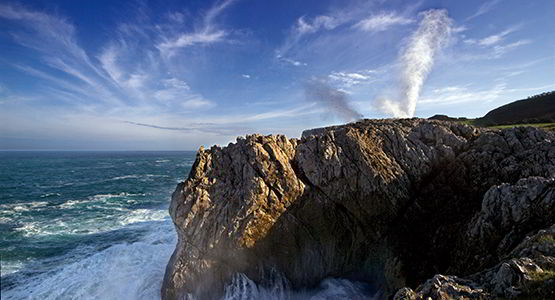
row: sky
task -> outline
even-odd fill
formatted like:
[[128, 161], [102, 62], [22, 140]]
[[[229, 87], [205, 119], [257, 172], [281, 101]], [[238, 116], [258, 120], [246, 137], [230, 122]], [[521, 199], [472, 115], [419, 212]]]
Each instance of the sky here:
[[352, 1], [348, 0], [290, 1], [229, 0], [219, 1], [190, 0], [186, 1], [52, 1], [21, 1], [1, 0], [0, 5], [0, 150], [196, 150], [201, 146], [226, 145], [238, 136], [252, 133], [273, 134], [281, 133], [298, 138], [304, 129], [345, 123], [359, 118], [428, 117], [438, 113], [453, 116], [478, 117], [499, 106], [528, 96], [555, 89], [555, 0], [526, 1], [514, 0], [464, 1], [431, 0], [415, 1]]

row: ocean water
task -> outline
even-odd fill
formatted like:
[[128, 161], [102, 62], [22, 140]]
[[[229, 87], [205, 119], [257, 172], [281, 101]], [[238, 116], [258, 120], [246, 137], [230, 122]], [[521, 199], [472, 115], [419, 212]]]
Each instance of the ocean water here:
[[[168, 212], [169, 201], [177, 183], [186, 177], [195, 159], [195, 152], [0, 152], [0, 227], [1, 299], [158, 299], [165, 268], [176, 242], [176, 234]], [[341, 279], [325, 279], [317, 289], [291, 292], [285, 279], [277, 275], [269, 285], [259, 286], [243, 275], [237, 274], [225, 291], [224, 299], [266, 299], [270, 300], [301, 299], [371, 299], [364, 284]]]
[[159, 299], [160, 286], [166, 264], [175, 246], [176, 236], [172, 223], [167, 211], [171, 195], [177, 183], [186, 177], [195, 159], [195, 152], [0, 152], [0, 232], [1, 288], [2, 299]]

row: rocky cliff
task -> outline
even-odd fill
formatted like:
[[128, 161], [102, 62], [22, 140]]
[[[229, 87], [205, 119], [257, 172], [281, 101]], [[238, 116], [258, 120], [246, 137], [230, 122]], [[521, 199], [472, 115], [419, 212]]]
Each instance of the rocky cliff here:
[[488, 298], [503, 297], [552, 297], [555, 289], [555, 134], [532, 128], [515, 128], [500, 131], [476, 128], [456, 123], [415, 119], [400, 120], [366, 120], [346, 125], [306, 131], [301, 139], [288, 139], [282, 135], [270, 136], [250, 135], [224, 147], [201, 148], [187, 180], [178, 185], [172, 197], [170, 212], [179, 237], [175, 251], [167, 267], [162, 289], [162, 299], [180, 299], [190, 294], [202, 299], [217, 299], [234, 274], [242, 273], [262, 285], [277, 271], [285, 277], [293, 289], [311, 287], [328, 277], [341, 277], [367, 282], [381, 298], [412, 299]]

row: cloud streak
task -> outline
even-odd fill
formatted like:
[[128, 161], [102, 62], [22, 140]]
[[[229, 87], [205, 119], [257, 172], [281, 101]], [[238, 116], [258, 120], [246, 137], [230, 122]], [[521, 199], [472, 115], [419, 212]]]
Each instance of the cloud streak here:
[[501, 2], [501, 0], [490, 0], [485, 2], [484, 2], [473, 15], [470, 16], [466, 19], [467, 21], [473, 19], [477, 17], [485, 14], [492, 10], [497, 4]]
[[235, 2], [234, 0], [225, 0], [215, 5], [207, 11], [202, 21], [202, 25], [191, 32], [182, 33], [173, 38], [167, 38], [156, 46], [160, 51], [163, 57], [170, 57], [176, 54], [174, 53], [181, 48], [197, 45], [210, 44], [223, 41], [227, 37], [229, 33], [225, 30], [218, 28], [215, 22], [216, 18], [225, 11], [225, 9]]
[[375, 32], [385, 31], [394, 26], [410, 24], [414, 22], [412, 19], [409, 19], [394, 12], [382, 12], [382, 13], [374, 15], [361, 21], [357, 23], [354, 27], [364, 31]]

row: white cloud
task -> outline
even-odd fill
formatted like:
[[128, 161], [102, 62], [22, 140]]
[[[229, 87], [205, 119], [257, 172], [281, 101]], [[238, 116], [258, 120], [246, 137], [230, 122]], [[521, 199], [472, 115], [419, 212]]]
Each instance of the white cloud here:
[[477, 44], [483, 46], [490, 46], [496, 44], [500, 42], [509, 34], [516, 31], [521, 26], [514, 26], [497, 34], [491, 35], [477, 41]]
[[162, 53], [167, 52], [172, 50], [176, 48], [181, 48], [198, 44], [208, 44], [220, 41], [224, 38], [226, 34], [223, 30], [211, 31], [206, 30], [202, 32], [184, 33], [175, 39], [162, 43], [158, 47]]
[[333, 72], [330, 74], [328, 76], [332, 84], [338, 85], [342, 91], [347, 91], [346, 89], [360, 84], [369, 82], [372, 78], [371, 74], [376, 73], [376, 71], [370, 70], [355, 72]]
[[516, 25], [496, 34], [491, 35], [481, 39], [475, 39], [471, 38], [463, 40], [464, 43], [468, 45], [475, 46], [483, 52], [485, 48], [492, 52], [478, 55], [466, 55], [462, 56], [463, 60], [488, 59], [496, 59], [501, 57], [512, 50], [524, 45], [531, 43], [531, 40], [524, 39], [520, 40], [510, 43], [502, 44], [506, 37], [510, 34], [520, 29], [522, 25]]
[[366, 31], [375, 32], [384, 31], [394, 26], [399, 25], [404, 25], [409, 24], [414, 22], [415, 20], [409, 19], [394, 12], [383, 12], [377, 15], [373, 15], [357, 23], [354, 27]]
[[497, 45], [492, 49], [494, 50], [493, 57], [495, 58], [499, 58], [504, 55], [508, 52], [521, 46], [526, 45], [531, 43], [531, 40], [520, 40], [515, 42], [504, 45]]
[[288, 63], [294, 66], [307, 66], [307, 63], [306, 63], [289, 58], [281, 56], [282, 55], [277, 55], [276, 58], [281, 61]]
[[252, 77], [248, 74], [242, 74], [241, 76], [244, 78], [249, 79]]
[[203, 99], [191, 99], [183, 102], [183, 107], [187, 109], [193, 109], [206, 108], [213, 107], [214, 105], [214, 103], [210, 101]]
[[304, 16], [299, 18], [297, 21], [297, 25], [295, 29], [298, 34], [301, 35], [312, 33], [314, 33], [321, 29], [331, 30], [335, 28], [342, 23], [341, 21], [331, 16], [321, 15], [316, 17], [311, 21], [306, 21]]
[[505, 83], [501, 83], [494, 86], [493, 88], [484, 90], [471, 90], [466, 86], [452, 86], [436, 89], [433, 90], [430, 96], [419, 99], [419, 104], [424, 105], [451, 104], [482, 101], [485, 102], [496, 100], [506, 90], [507, 86]]
[[466, 19], [467, 21], [471, 19], [475, 18], [484, 14], [485, 14], [493, 9], [501, 0], [491, 0], [483, 3], [474, 14], [470, 16]]
[[225, 0], [214, 6], [207, 11], [202, 21], [202, 25], [191, 32], [180, 33], [176, 36], [170, 37], [164, 37], [164, 41], [158, 44], [156, 47], [161, 53], [163, 57], [170, 57], [174, 55], [176, 50], [186, 47], [197, 45], [209, 44], [224, 41], [229, 31], [217, 28], [215, 22], [215, 18], [234, 2], [234, 0]]

